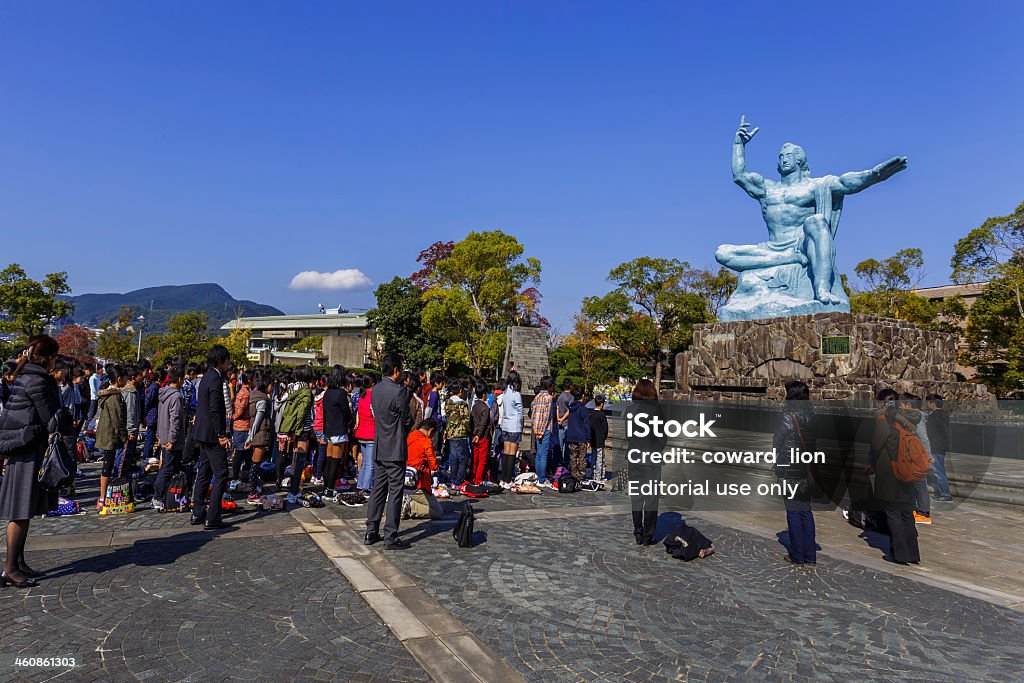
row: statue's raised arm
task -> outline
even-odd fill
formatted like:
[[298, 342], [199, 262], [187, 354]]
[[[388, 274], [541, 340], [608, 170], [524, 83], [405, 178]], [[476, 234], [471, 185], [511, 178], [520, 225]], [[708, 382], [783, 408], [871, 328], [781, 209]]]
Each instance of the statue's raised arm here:
[[839, 176], [835, 189], [839, 193], [845, 195], [854, 194], [891, 177], [897, 173], [907, 168], [907, 157], [894, 157], [866, 171], [845, 173]]
[[758, 132], [759, 128], [750, 129], [750, 124], [745, 121], [745, 116], [741, 116], [741, 122], [734, 139], [732, 155], [732, 168], [734, 181], [752, 197], [759, 200], [765, 196], [764, 179], [761, 175], [747, 170], [745, 158], [745, 146]]

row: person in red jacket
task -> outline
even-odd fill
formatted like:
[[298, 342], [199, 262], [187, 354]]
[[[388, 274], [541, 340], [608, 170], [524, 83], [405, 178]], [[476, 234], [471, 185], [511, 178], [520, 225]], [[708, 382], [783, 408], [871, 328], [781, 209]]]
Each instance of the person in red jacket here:
[[433, 446], [433, 439], [437, 429], [437, 421], [433, 418], [427, 418], [407, 436], [407, 447], [408, 455], [406, 463], [407, 468], [413, 468], [418, 472], [417, 490], [410, 495], [407, 495], [409, 518], [420, 518], [439, 519], [444, 516], [444, 510], [432, 491], [432, 475], [439, 469]]
[[433, 437], [438, 425], [434, 418], [427, 418], [421, 422], [420, 426], [411, 432], [407, 438], [408, 454], [406, 466], [415, 469], [420, 474], [417, 483], [417, 488], [428, 493], [431, 492], [432, 476], [439, 468], [433, 446]]

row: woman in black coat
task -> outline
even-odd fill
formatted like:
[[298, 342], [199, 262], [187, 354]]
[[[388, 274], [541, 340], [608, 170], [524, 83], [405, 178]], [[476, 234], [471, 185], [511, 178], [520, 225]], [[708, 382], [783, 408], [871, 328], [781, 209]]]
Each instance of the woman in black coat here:
[[787, 398], [788, 403], [782, 412], [774, 435], [773, 444], [777, 454], [776, 475], [796, 487], [793, 497], [784, 499], [789, 537], [789, 553], [784, 557], [787, 561], [800, 565], [816, 565], [816, 538], [810, 489], [811, 471], [807, 465], [791, 458], [793, 449], [800, 453], [814, 452], [816, 445], [815, 415], [809, 404], [809, 390], [807, 385], [799, 380], [786, 383]]
[[35, 578], [41, 575], [26, 564], [24, 552], [31, 517], [44, 514], [52, 507], [54, 496], [44, 491], [38, 484], [37, 474], [46, 450], [49, 432], [70, 430], [70, 417], [62, 407], [57, 383], [51, 375], [59, 350], [57, 342], [46, 334], [31, 337], [20, 362], [22, 367], [11, 389], [10, 398], [6, 405], [0, 430], [0, 450], [6, 457], [7, 465], [0, 491], [0, 519], [7, 519], [7, 553], [3, 571], [0, 575], [0, 586], [13, 585], [20, 588], [36, 585]]
[[[658, 517], [659, 495], [638, 495], [630, 496], [635, 544], [647, 546], [655, 545], [654, 535]], [[658, 401], [658, 392], [653, 382], [647, 379], [640, 379], [634, 388], [631, 396], [632, 404], [628, 410], [634, 414], [645, 413], [650, 416], [661, 416]], [[661, 465], [648, 463], [631, 463], [627, 464], [628, 480], [639, 482], [640, 486], [653, 482], [656, 486], [661, 480]], [[667, 441], [666, 436], [655, 436], [652, 431], [647, 437], [627, 437], [627, 449], [638, 449], [642, 452], [663, 452]]]

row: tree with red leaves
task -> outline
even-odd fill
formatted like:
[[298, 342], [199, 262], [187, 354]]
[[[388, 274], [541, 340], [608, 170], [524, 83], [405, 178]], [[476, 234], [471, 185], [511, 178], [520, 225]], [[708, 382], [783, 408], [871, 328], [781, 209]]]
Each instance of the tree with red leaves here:
[[82, 363], [95, 363], [95, 342], [94, 335], [88, 330], [75, 324], [69, 324], [64, 326], [63, 330], [55, 337], [60, 347], [60, 353]]
[[437, 283], [437, 267], [440, 262], [450, 257], [455, 246], [453, 241], [437, 241], [420, 252], [416, 260], [422, 264], [422, 268], [411, 275], [409, 279], [420, 291], [426, 291]]

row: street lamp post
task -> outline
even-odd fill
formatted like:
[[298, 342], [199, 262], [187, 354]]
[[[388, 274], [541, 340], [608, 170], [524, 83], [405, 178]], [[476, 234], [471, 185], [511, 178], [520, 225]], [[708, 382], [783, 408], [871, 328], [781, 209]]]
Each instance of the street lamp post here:
[[141, 361], [141, 347], [143, 332], [145, 321], [144, 315], [140, 315], [137, 320], [138, 320], [140, 326], [139, 331], [139, 336], [137, 352], [137, 362]]

